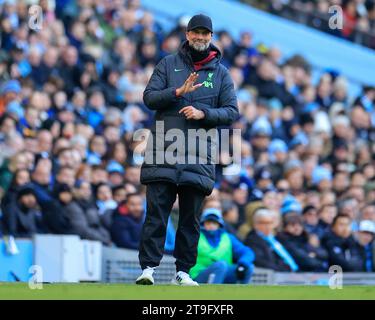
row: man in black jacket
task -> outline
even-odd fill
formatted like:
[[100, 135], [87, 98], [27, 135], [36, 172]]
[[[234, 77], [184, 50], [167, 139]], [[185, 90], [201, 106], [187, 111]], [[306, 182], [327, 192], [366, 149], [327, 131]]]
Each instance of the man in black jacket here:
[[338, 214], [334, 219], [330, 231], [322, 238], [322, 244], [327, 248], [329, 255], [329, 261], [330, 265], [337, 265], [341, 266], [343, 271], [352, 272], [361, 272], [365, 271], [365, 267], [364, 250], [361, 246], [355, 239], [352, 234], [351, 225], [351, 219], [349, 216], [342, 214]]
[[[189, 276], [189, 271], [196, 261], [199, 236], [199, 224], [201, 209], [204, 198], [212, 192], [215, 181], [215, 165], [211, 148], [215, 141], [195, 137], [193, 144], [197, 146], [197, 138], [199, 142], [200, 150], [205, 142], [206, 164], [202, 164], [201, 159], [188, 141], [191, 130], [208, 130], [223, 125], [230, 125], [238, 116], [237, 104], [233, 82], [227, 69], [220, 63], [221, 53], [211, 42], [213, 30], [211, 19], [204, 15], [195, 15], [189, 22], [186, 34], [187, 41], [183, 42], [178, 53], [165, 57], [158, 63], [144, 92], [144, 101], [147, 107], [156, 111], [155, 120], [146, 149], [151, 149], [151, 157], [147, 157], [147, 151], [141, 173], [141, 183], [147, 184], [147, 213], [142, 233], [139, 256], [140, 263], [143, 273], [135, 282], [139, 284], [153, 284], [153, 272], [162, 258], [168, 218], [178, 193], [179, 203], [179, 222], [174, 253], [176, 260], [176, 281], [182, 285], [197, 285]], [[168, 133], [170, 129], [181, 130], [184, 139], [177, 152], [184, 160], [172, 163], [163, 159], [175, 154], [168, 150], [172, 143], [158, 144], [158, 139], [166, 139], [164, 132]], [[164, 126], [162, 130], [157, 130], [160, 123]]]
[[[71, 233], [79, 235], [83, 239], [99, 241], [106, 245], [111, 245], [110, 233], [101, 225], [99, 215], [97, 210], [84, 210], [84, 209], [73, 196], [73, 190], [66, 183], [58, 186], [57, 197], [58, 197], [60, 206], [65, 215], [66, 219], [68, 220], [71, 227]], [[81, 204], [83, 204], [85, 200], [81, 199]], [[83, 184], [87, 182], [82, 182]]]
[[22, 186], [17, 194], [17, 200], [8, 204], [4, 209], [3, 215], [4, 233], [10, 235], [17, 237], [30, 237], [37, 233], [44, 233], [46, 229], [42, 218], [42, 212], [37, 201], [34, 191], [31, 184], [27, 184]]
[[304, 229], [302, 215], [295, 213], [289, 213], [283, 216], [283, 231], [277, 234], [277, 238], [290, 253], [298, 265], [300, 271], [320, 272], [324, 272], [328, 270], [328, 253], [320, 244], [319, 238], [313, 234], [309, 235]]

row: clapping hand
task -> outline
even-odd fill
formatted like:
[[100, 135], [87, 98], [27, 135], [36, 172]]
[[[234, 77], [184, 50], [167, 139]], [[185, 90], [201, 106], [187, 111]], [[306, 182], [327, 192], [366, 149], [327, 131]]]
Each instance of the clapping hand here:
[[194, 85], [195, 81], [198, 79], [199, 75], [195, 72], [193, 73], [191, 73], [182, 86], [176, 90], [176, 95], [179, 96], [183, 95], [187, 93], [195, 91], [197, 89], [202, 86], [202, 83], [199, 83]]

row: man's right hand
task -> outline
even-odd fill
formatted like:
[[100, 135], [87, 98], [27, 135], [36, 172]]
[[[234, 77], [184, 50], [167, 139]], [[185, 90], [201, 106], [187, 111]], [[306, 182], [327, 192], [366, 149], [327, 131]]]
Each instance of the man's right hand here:
[[199, 84], [194, 85], [194, 82], [198, 79], [199, 75], [195, 72], [193, 73], [191, 73], [184, 83], [180, 88], [176, 89], [176, 96], [181, 96], [187, 93], [195, 91], [197, 89], [202, 86], [202, 83], [197, 83]]
[[247, 267], [242, 265], [238, 265], [236, 269], [236, 275], [238, 280], [242, 280], [244, 279], [246, 275]]

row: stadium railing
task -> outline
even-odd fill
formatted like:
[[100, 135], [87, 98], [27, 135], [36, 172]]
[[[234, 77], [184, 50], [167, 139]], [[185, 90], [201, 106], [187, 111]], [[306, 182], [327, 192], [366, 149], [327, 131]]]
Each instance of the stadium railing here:
[[[76, 235], [37, 235], [32, 239], [16, 239], [18, 253], [12, 255], [7, 252], [7, 246], [4, 240], [0, 240], [0, 282], [11, 282], [15, 281], [28, 282], [34, 275], [31, 266], [37, 266], [42, 272], [41, 281], [54, 283], [59, 282], [93, 282], [116, 283], [134, 283], [134, 279], [140, 274], [140, 268], [138, 260], [138, 251], [104, 246], [99, 242], [79, 239]], [[328, 285], [332, 274], [328, 273], [285, 273], [259, 268], [255, 268], [250, 284], [255, 285]], [[169, 284], [175, 272], [175, 259], [169, 255], [165, 255], [155, 275], [155, 283], [160, 284]], [[342, 278], [343, 285], [375, 285], [375, 273], [350, 273], [344, 272]]]
[[[102, 281], [110, 283], [134, 283], [134, 279], [140, 274], [140, 269], [138, 259], [138, 251], [125, 249], [103, 247]], [[255, 268], [251, 281], [251, 285], [328, 285], [332, 274], [328, 273], [299, 273], [275, 272], [271, 270], [260, 268]], [[165, 255], [162, 260], [155, 275], [155, 283], [162, 284], [170, 283], [175, 271], [175, 259], [171, 256]], [[375, 285], [375, 273], [347, 273], [345, 272], [342, 277], [343, 285]]]

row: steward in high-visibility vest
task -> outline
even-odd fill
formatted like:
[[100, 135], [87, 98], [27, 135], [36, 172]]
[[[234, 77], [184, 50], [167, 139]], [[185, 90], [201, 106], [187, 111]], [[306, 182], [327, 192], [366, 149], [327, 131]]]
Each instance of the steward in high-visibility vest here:
[[247, 247], [243, 244], [233, 235], [224, 230], [224, 222], [220, 210], [213, 208], [209, 208], [203, 212], [201, 220], [201, 232], [198, 247], [198, 254], [196, 264], [189, 272], [191, 277], [196, 281], [202, 283], [248, 283], [250, 279], [253, 268], [254, 255], [251, 249]]

